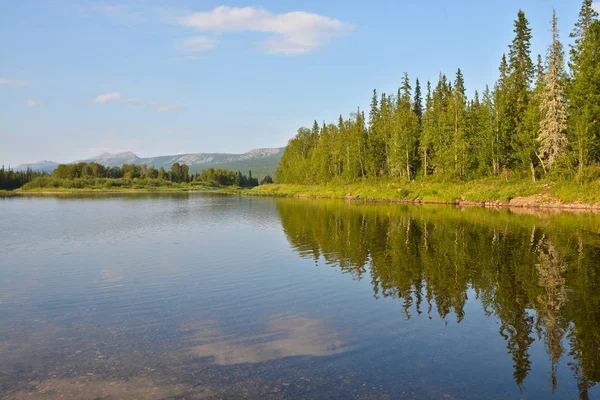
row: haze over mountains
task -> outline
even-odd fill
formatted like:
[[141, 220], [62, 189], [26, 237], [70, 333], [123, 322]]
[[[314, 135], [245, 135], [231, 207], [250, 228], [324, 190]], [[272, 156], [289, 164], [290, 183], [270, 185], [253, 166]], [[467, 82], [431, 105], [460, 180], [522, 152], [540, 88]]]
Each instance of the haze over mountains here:
[[[119, 166], [126, 164], [145, 164], [159, 168], [169, 169], [173, 163], [185, 164], [190, 167], [190, 172], [198, 172], [207, 168], [222, 168], [237, 171], [245, 171], [252, 170], [254, 176], [273, 175], [285, 148], [265, 148], [255, 149], [242, 154], [218, 153], [197, 153], [141, 158], [132, 152], [126, 152], [114, 154], [104, 153], [96, 157], [72, 162], [95, 162], [108, 167]], [[55, 162], [47, 160], [29, 164], [21, 164], [13, 169], [18, 170], [25, 170], [29, 168], [35, 171], [42, 171], [50, 173], [60, 164]]]

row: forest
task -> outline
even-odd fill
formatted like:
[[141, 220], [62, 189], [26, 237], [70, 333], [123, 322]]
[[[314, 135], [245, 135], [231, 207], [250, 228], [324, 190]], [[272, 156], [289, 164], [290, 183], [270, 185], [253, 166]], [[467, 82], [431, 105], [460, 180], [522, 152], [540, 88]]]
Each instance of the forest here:
[[46, 175], [46, 174], [42, 172], [38, 172], [28, 169], [25, 171], [15, 171], [9, 168], [7, 170], [3, 165], [0, 169], [0, 190], [13, 190], [21, 187], [27, 183], [38, 177]]
[[50, 174], [41, 174], [29, 171], [29, 175], [12, 185], [9, 189], [14, 189], [22, 186], [23, 190], [42, 189], [117, 189], [121, 188], [134, 189], [168, 187], [172, 188], [218, 186], [255, 187], [259, 185], [258, 179], [252, 176], [252, 170], [247, 175], [225, 169], [208, 168], [199, 173], [190, 174], [189, 167], [185, 164], [174, 163], [168, 171], [163, 168], [157, 169], [153, 166], [128, 164], [120, 166], [107, 167], [94, 162], [89, 163], [81, 162], [74, 164], [61, 164]]
[[347, 183], [386, 177], [406, 181], [433, 180], [462, 182], [481, 178], [518, 179], [534, 182], [543, 178], [556, 181], [598, 182], [600, 178], [600, 22], [591, 0], [584, 0], [576, 24], [570, 35], [572, 41], [567, 59], [559, 34], [558, 19], [554, 11], [551, 20], [552, 39], [543, 58], [540, 54], [533, 60], [530, 48], [533, 33], [524, 12], [520, 10], [514, 23], [514, 39], [500, 59], [498, 79], [492, 87], [487, 86], [468, 98], [463, 74], [459, 68], [451, 78], [441, 73], [437, 82], [426, 82], [423, 88], [418, 78], [414, 82], [414, 89], [408, 75], [404, 74], [400, 87], [395, 94], [373, 92], [368, 118], [360, 108], [345, 120], [341, 115], [336, 123], [314, 122], [312, 128], [300, 128], [294, 138], [289, 141], [276, 173], [277, 183], [314, 185], [332, 182]]

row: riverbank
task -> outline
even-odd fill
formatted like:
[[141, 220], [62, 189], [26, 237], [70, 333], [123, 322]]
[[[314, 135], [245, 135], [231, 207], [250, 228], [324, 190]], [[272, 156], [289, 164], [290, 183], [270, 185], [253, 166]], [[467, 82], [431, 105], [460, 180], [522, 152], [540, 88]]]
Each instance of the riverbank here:
[[478, 180], [466, 182], [442, 182], [424, 181], [402, 182], [387, 180], [375, 182], [363, 182], [348, 184], [306, 185], [275, 184], [264, 185], [242, 192], [246, 195], [257, 196], [325, 198], [361, 201], [414, 203], [419, 204], [450, 204], [470, 206], [496, 207], [587, 209], [600, 210], [600, 181], [583, 184], [572, 182], [543, 182], [484, 180]]
[[215, 190], [223, 187], [223, 186], [207, 182], [195, 182], [185, 183], [172, 182], [168, 180], [133, 178], [135, 179], [121, 178], [115, 179], [97, 178], [57, 179], [50, 177], [38, 178], [11, 192], [5, 192], [14, 195], [43, 194], [60, 194], [83, 193], [132, 193], [155, 192], [193, 191], [198, 190]]

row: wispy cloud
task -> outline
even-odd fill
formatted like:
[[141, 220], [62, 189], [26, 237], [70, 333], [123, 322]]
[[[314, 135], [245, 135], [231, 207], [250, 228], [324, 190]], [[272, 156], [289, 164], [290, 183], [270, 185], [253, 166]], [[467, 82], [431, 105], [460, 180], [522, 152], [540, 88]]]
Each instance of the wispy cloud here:
[[271, 34], [263, 44], [264, 51], [270, 54], [281, 54], [294, 55], [310, 53], [317, 50], [330, 39], [352, 29], [353, 25], [342, 22], [338, 20], [312, 13], [297, 11], [279, 14], [274, 14], [262, 8], [248, 7], [241, 8], [224, 6], [220, 6], [210, 11], [193, 13], [176, 19], [177, 23], [183, 26], [194, 28], [204, 31], [209, 31], [222, 33], [229, 32], [259, 32]]
[[29, 99], [25, 101], [25, 105], [29, 107], [32, 107], [37, 105], [37, 101], [32, 99]]
[[176, 104], [161, 104], [156, 106], [156, 111], [161, 112], [182, 111], [183, 109], [182, 105]]
[[592, 8], [598, 12], [600, 12], [600, 2], [596, 2], [592, 3]]
[[121, 99], [121, 94], [118, 92], [110, 92], [112, 93], [108, 93], [97, 96], [93, 101], [93, 102], [98, 104], [100, 103], [104, 103], [112, 101], [117, 101]]
[[217, 45], [217, 41], [216, 39], [204, 36], [198, 36], [189, 38], [181, 39], [175, 41], [175, 46], [177, 50], [183, 53], [195, 53], [208, 51], [214, 49]]
[[2, 78], [0, 78], [0, 85], [13, 86], [23, 86], [25, 85], [25, 81], [21, 80], [14, 80]]

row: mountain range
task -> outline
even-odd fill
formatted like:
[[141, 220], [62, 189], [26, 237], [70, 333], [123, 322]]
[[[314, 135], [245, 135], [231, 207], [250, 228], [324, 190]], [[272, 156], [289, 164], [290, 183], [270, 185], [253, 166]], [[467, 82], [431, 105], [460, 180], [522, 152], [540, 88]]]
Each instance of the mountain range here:
[[[113, 154], [109, 153], [104, 153], [96, 157], [77, 161], [72, 163], [85, 162], [95, 162], [108, 167], [119, 166], [126, 164], [145, 164], [159, 168], [169, 169], [173, 163], [185, 164], [189, 166], [190, 172], [195, 173], [207, 168], [221, 168], [246, 172], [251, 169], [254, 176], [259, 177], [267, 175], [273, 175], [278, 165], [285, 148], [265, 148], [255, 149], [242, 154], [218, 153], [197, 153], [141, 158], [132, 152], [125, 152]], [[13, 169], [18, 170], [25, 170], [29, 168], [35, 171], [41, 171], [50, 173], [60, 164], [52, 161], [41, 161], [36, 163], [22, 164]]]

